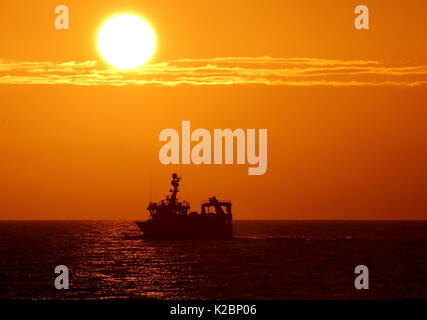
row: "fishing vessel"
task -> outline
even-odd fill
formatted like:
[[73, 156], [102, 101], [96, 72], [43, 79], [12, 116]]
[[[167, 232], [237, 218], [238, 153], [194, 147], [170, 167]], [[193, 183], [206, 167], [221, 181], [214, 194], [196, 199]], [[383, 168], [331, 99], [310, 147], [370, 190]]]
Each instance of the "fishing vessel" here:
[[138, 227], [142, 230], [144, 239], [153, 240], [224, 240], [233, 238], [232, 222], [231, 201], [226, 200], [224, 201], [219, 200], [214, 196], [201, 203], [201, 212], [190, 211], [190, 204], [186, 201], [179, 201], [177, 195], [179, 191], [179, 185], [182, 178], [173, 172], [171, 183], [172, 187], [170, 190], [171, 194], [159, 202], [150, 202], [147, 208], [150, 215], [149, 219], [145, 221], [135, 221]]

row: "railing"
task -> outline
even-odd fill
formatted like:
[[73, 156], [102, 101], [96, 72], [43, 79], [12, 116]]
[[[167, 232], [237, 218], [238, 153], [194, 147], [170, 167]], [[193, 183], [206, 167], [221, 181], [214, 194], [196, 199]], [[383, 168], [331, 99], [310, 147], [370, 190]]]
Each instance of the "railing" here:
[[218, 199], [214, 200], [203, 200], [202, 199], [201, 204], [210, 204], [210, 203], [214, 204], [218, 202], [219, 203], [231, 203], [231, 200], [221, 200]]
[[[151, 202], [150, 201], [149, 206], [161, 206], [163, 203], [163, 205], [167, 205], [169, 203], [166, 201], [162, 201], [158, 202]], [[178, 201], [177, 200], [176, 204], [181, 204], [183, 206], [190, 206], [189, 202], [185, 201], [180, 202]]]

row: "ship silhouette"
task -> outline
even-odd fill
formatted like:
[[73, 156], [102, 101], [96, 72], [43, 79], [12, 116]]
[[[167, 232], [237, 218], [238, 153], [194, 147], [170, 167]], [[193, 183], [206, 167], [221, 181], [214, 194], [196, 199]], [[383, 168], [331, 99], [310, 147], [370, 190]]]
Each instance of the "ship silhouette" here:
[[147, 208], [150, 214], [150, 218], [146, 221], [135, 221], [138, 227], [142, 230], [144, 239], [153, 240], [224, 240], [233, 238], [232, 223], [231, 201], [220, 201], [214, 196], [201, 203], [201, 213], [194, 211], [190, 212], [190, 204], [186, 201], [179, 201], [177, 197], [179, 184], [182, 178], [173, 172], [171, 184], [173, 188], [169, 190], [172, 194], [159, 202], [150, 202]]

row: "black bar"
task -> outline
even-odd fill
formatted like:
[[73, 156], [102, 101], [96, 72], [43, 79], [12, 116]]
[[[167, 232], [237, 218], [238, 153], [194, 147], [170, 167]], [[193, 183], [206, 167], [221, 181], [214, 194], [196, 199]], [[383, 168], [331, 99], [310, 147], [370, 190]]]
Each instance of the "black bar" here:
[[[95, 318], [116, 316], [120, 319], [189, 319], [237, 319], [241, 320], [250, 319], [303, 319], [315, 317], [332, 317], [345, 320], [349, 318], [366, 319], [383, 319], [386, 314], [394, 318], [409, 319], [422, 318], [427, 306], [426, 301], [344, 301], [331, 300], [325, 301], [292, 301], [264, 300], [260, 301], [232, 300], [195, 301], [189, 300], [184, 301], [166, 300], [95, 300], [51, 301], [2, 300], [0, 304], [2, 312], [10, 311], [15, 318], [28, 313], [33, 318], [37, 316], [43, 317], [47, 315], [54, 315], [56, 319], [64, 317], [79, 319], [83, 317], [93, 316]], [[198, 313], [199, 308], [203, 308], [203, 314]], [[173, 311], [180, 306], [180, 313]]]

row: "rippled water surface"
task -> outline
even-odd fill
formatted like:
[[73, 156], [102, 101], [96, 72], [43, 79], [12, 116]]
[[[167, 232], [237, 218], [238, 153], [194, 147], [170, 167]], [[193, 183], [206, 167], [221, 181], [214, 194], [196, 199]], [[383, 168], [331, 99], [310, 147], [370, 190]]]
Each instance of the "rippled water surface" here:
[[[233, 222], [236, 239], [229, 241], [180, 242], [160, 241], [143, 241], [139, 231], [132, 221], [45, 221], [41, 222], [0, 222], [0, 298], [51, 299], [137, 298], [174, 299], [342, 299], [427, 298], [427, 222], [345, 222], [239, 221]], [[370, 272], [370, 290], [360, 291], [354, 289], [354, 267], [361, 264], [368, 265]], [[58, 265], [67, 265], [70, 271], [70, 290], [56, 290], [54, 286], [54, 268]]]

